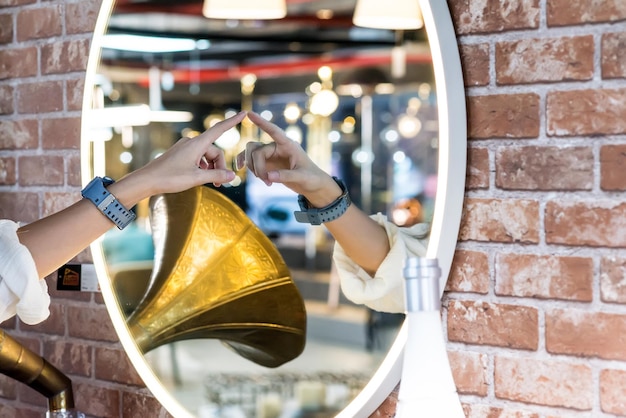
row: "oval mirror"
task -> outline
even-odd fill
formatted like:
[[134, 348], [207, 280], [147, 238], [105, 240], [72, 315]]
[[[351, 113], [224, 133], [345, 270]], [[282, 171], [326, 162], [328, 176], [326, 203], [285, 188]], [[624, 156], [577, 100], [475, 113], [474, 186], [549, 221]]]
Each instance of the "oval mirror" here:
[[[118, 178], [148, 162], [182, 136], [193, 136], [238, 109], [254, 110], [285, 129], [293, 140], [300, 141], [317, 164], [346, 181], [354, 202], [368, 213], [382, 212], [401, 227], [423, 222], [431, 225], [427, 256], [440, 259], [443, 290], [456, 244], [465, 183], [466, 125], [464, 90], [456, 40], [447, 4], [437, 0], [419, 0], [425, 27], [417, 30], [395, 30], [358, 27], [352, 23], [356, 0], [289, 0], [285, 18], [270, 20], [228, 20], [204, 18], [202, 0], [169, 2], [157, 0], [104, 0], [95, 31], [87, 73], [82, 132], [82, 175], [85, 184], [96, 174]], [[91, 247], [104, 299], [122, 344], [137, 371], [157, 399], [176, 417], [368, 417], [384, 400], [399, 381], [402, 350], [406, 336], [402, 315], [381, 313], [351, 302], [342, 295], [331, 258], [333, 241], [323, 228], [294, 223], [292, 212], [297, 208], [296, 195], [274, 184], [271, 189], [240, 170], [236, 182], [216, 189], [248, 217], [285, 263], [307, 311], [305, 351], [277, 367], [265, 367], [225, 347], [219, 339], [190, 338], [147, 349], [129, 328], [129, 317], [146, 296], [157, 256], [163, 258], [150, 218], [156, 207], [154, 201], [141, 202], [135, 209], [139, 220], [122, 232], [113, 229]], [[249, 141], [267, 140], [253, 125], [243, 124], [218, 141], [229, 160]]]

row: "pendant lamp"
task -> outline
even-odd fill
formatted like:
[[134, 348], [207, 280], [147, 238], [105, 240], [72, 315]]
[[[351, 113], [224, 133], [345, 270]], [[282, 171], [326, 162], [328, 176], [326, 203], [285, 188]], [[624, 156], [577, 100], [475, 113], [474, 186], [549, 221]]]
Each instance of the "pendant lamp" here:
[[287, 12], [285, 0], [204, 0], [204, 3], [202, 12], [205, 17], [217, 19], [254, 20], [280, 19], [286, 16]]
[[418, 2], [418, 0], [395, 0], [392, 2], [387, 2], [379, 0], [357, 0], [353, 20], [354, 25], [362, 27], [381, 29], [401, 30], [418, 29], [424, 25]]

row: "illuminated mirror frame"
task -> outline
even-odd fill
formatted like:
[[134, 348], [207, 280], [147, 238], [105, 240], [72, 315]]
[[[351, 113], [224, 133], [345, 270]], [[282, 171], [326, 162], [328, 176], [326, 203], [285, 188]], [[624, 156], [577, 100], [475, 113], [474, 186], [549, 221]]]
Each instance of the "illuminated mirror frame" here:
[[[434, 213], [426, 257], [438, 259], [442, 271], [440, 287], [442, 294], [449, 274], [458, 236], [465, 186], [466, 164], [466, 145], [467, 137], [465, 96], [461, 65], [456, 36], [447, 3], [441, 0], [417, 0], [421, 6], [433, 62], [438, 107], [439, 137], [438, 176]], [[160, 382], [135, 343], [128, 329], [111, 284], [105, 273], [105, 264], [100, 244], [97, 240], [92, 244], [91, 249], [104, 301], [120, 341], [130, 360], [149, 390], [173, 416], [180, 418], [193, 417]], [[387, 355], [369, 382], [356, 397], [336, 418], [349, 418], [369, 416], [380, 406], [400, 381], [403, 355], [407, 332], [405, 323]], [[103, 0], [94, 32], [86, 74], [83, 111], [91, 107], [94, 78], [100, 59], [100, 46], [113, 8], [114, 0]], [[86, 185], [93, 177], [91, 162], [91, 148], [85, 141], [88, 126], [83, 116], [82, 130], [81, 161], [82, 184]]]

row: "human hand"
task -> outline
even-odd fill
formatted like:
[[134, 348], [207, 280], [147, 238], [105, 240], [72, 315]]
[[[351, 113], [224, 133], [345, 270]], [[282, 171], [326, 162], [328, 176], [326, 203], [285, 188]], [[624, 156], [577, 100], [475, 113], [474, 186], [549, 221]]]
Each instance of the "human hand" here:
[[246, 145], [246, 149], [237, 156], [237, 167], [245, 166], [256, 176], [269, 185], [273, 183], [281, 183], [297, 193], [304, 195], [311, 204], [317, 207], [322, 207], [328, 204], [341, 195], [341, 190], [332, 177], [313, 162], [299, 144], [288, 138], [285, 132], [274, 124], [266, 120], [255, 112], [248, 112], [249, 119], [271, 137], [275, 141], [267, 144], [256, 142], [250, 142]]
[[160, 156], [135, 172], [148, 180], [155, 187], [150, 194], [169, 193], [179, 192], [201, 184], [212, 183], [216, 186], [232, 181], [235, 177], [235, 173], [226, 168], [225, 158], [222, 150], [213, 144], [222, 134], [242, 121], [246, 115], [246, 112], [241, 112], [234, 116], [223, 120], [201, 134], [193, 138], [182, 138]]

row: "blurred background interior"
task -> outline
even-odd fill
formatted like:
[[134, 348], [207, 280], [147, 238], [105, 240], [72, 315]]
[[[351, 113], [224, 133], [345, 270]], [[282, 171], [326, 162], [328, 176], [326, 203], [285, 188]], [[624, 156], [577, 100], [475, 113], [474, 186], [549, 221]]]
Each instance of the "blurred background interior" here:
[[[437, 180], [438, 126], [432, 64], [425, 29], [382, 29], [354, 25], [355, 0], [287, 0], [284, 18], [262, 19], [262, 12], [243, 7], [240, 18], [207, 18], [210, 0], [116, 0], [102, 43], [88, 135], [93, 151], [94, 173], [119, 178], [156, 157], [182, 136], [192, 137], [238, 110], [253, 110], [284, 129], [292, 140], [299, 142], [318, 165], [347, 183], [353, 202], [367, 213], [382, 212], [401, 227], [431, 220]], [[189, 410], [201, 417], [331, 417], [344, 407], [369, 379], [390, 347], [403, 320], [402, 315], [385, 314], [352, 304], [341, 293], [331, 260], [333, 241], [323, 228], [297, 223], [292, 212], [298, 209], [296, 195], [280, 185], [267, 186], [241, 169], [235, 181], [218, 189], [236, 203], [276, 245], [305, 301], [307, 313], [307, 346], [300, 358], [271, 371], [236, 356], [217, 341], [180, 341], [146, 353], [158, 376]], [[121, 304], [129, 313], [150, 276], [154, 255], [147, 201], [136, 206], [138, 221], [123, 231], [111, 231], [102, 242], [106, 262]], [[216, 143], [231, 161], [250, 141], [270, 141], [250, 123], [228, 132]], [[273, 2], [252, 1], [251, 5]]]

